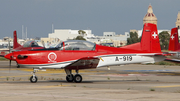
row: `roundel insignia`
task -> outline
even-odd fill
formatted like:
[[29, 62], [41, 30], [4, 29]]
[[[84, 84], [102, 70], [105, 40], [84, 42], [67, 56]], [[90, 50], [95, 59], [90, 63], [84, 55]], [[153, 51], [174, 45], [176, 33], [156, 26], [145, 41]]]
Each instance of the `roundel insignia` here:
[[56, 53], [52, 52], [48, 54], [48, 57], [49, 61], [54, 62], [56, 61], [57, 57]]

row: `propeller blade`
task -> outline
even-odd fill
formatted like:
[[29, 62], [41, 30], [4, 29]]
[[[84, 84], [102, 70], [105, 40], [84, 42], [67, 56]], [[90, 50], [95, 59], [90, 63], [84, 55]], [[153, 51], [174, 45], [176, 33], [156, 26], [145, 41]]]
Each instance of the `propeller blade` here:
[[9, 72], [10, 74], [11, 66], [11, 59], [9, 62]]
[[10, 39], [8, 37], [8, 43], [9, 49], [9, 53], [11, 53], [11, 48], [10, 43]]
[[9, 66], [11, 66], [11, 59], [10, 62]]

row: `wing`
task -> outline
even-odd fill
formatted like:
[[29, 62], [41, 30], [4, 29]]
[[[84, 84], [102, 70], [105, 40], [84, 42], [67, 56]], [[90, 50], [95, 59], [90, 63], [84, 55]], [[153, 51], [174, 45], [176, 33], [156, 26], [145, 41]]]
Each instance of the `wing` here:
[[165, 61], [168, 61], [176, 63], [180, 63], [180, 60], [176, 59], [172, 59], [166, 58]]
[[82, 58], [65, 67], [67, 69], [72, 69], [76, 70], [81, 69], [87, 69], [96, 68], [98, 64], [100, 59], [99, 58], [91, 57], [84, 57], [86, 58]]

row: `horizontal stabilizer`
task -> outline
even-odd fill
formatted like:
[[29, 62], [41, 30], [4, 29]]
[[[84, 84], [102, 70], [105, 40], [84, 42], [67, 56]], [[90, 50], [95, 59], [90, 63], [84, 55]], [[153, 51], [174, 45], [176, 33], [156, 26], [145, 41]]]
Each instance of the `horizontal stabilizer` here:
[[176, 59], [172, 59], [166, 58], [165, 61], [168, 61], [176, 63], [180, 63], [180, 60]]

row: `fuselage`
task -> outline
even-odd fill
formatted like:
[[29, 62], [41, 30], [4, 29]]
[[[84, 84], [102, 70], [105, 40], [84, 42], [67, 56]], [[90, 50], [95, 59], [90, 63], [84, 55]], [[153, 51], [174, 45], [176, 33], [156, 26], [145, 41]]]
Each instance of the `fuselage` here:
[[[6, 56], [6, 58], [11, 58], [11, 59], [16, 61], [21, 67], [36, 68], [63, 68], [72, 63], [82, 58], [87, 57], [85, 58], [92, 57], [96, 57], [100, 59], [98, 64], [97, 67], [109, 66], [114, 65], [128, 64], [135, 63], [153, 63], [158, 61], [162, 61], [166, 58], [163, 56], [154, 56], [155, 53], [152, 53], [144, 51], [138, 51], [136, 50], [119, 48], [96, 45], [95, 49], [93, 50], [67, 50], [53, 49], [47, 50], [49, 49], [41, 50], [21, 51], [14, 52]], [[84, 69], [86, 69], [85, 66]]]

